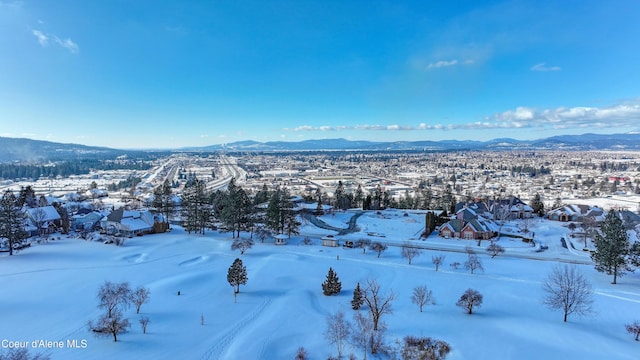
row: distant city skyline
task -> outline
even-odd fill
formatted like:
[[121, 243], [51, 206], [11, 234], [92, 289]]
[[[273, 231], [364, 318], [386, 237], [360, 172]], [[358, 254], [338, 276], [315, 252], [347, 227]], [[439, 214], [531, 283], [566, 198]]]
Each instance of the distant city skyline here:
[[396, 1], [216, 1], [212, 2], [154, 1], [61, 1], [0, 0], [0, 135], [125, 149], [203, 146], [243, 141], [299, 141], [322, 138], [378, 141], [459, 140], [487, 140], [506, 137], [527, 140], [565, 134], [640, 132], [640, 51], [633, 43], [640, 36], [639, 1], [456, 1], [450, 2]]

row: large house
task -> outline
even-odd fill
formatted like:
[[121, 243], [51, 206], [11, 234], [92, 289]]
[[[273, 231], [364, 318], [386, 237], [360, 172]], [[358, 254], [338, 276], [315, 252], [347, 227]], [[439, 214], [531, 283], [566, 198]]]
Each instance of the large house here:
[[439, 235], [446, 238], [481, 239], [490, 239], [498, 235], [498, 225], [492, 220], [492, 215], [485, 203], [480, 203], [476, 202], [460, 208], [456, 213], [451, 220], [440, 226], [439, 231]]
[[533, 217], [533, 208], [517, 197], [512, 196], [507, 199], [492, 200], [488, 203], [488, 207], [493, 215], [494, 220], [528, 219]]
[[592, 218], [598, 222], [601, 221], [604, 214], [604, 210], [596, 206], [570, 204], [552, 210], [547, 213], [547, 219], [552, 220], [566, 222], [579, 222], [586, 218]]
[[130, 236], [147, 233], [155, 232], [158, 227], [157, 225], [164, 222], [160, 214], [153, 214], [146, 210], [140, 211], [131, 211], [120, 208], [113, 211], [99, 222], [105, 233], [109, 235]]

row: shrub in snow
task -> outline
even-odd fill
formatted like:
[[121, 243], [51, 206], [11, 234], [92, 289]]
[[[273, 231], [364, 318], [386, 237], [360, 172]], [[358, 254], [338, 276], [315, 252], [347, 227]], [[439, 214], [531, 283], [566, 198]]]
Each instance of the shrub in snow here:
[[33, 355], [29, 354], [28, 349], [24, 348], [20, 348], [16, 349], [9, 349], [0, 353], [0, 360], [49, 360], [51, 356], [39, 353]]
[[451, 350], [450, 345], [445, 341], [433, 339], [429, 337], [420, 337], [408, 336], [404, 338], [401, 354], [403, 360], [411, 360], [415, 359], [426, 360], [438, 360], [445, 359]]

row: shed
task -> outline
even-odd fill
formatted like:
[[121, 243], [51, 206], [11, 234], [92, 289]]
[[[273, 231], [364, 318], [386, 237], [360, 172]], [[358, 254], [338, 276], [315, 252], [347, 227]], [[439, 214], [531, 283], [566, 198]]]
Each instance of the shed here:
[[338, 245], [338, 239], [336, 238], [332, 235], [328, 235], [321, 238], [322, 242], [322, 246], [335, 247], [339, 246]]

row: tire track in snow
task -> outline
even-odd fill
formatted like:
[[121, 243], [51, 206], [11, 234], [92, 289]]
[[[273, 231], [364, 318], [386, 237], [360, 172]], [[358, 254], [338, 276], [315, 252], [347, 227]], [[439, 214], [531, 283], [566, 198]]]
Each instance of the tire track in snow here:
[[[637, 300], [626, 297], [621, 296], [601, 291], [594, 291], [595, 294], [601, 295], [607, 297], [614, 298], [620, 300], [637, 303], [640, 303], [640, 300]], [[630, 294], [634, 295], [638, 295], [636, 294], [630, 293]]]
[[222, 359], [225, 351], [235, 339], [241, 330], [243, 330], [246, 326], [254, 321], [262, 314], [264, 309], [271, 301], [271, 297], [265, 297], [261, 304], [248, 315], [246, 316], [232, 328], [223, 335], [219, 337], [215, 342], [205, 353], [201, 358], [202, 360], [215, 359]]

